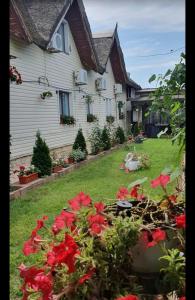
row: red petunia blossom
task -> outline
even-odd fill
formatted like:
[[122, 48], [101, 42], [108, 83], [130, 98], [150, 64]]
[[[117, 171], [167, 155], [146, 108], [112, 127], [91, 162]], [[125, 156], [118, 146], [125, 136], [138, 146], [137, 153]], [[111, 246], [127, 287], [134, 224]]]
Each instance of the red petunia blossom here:
[[38, 269], [35, 267], [27, 267], [23, 264], [22, 263], [19, 267], [20, 273], [20, 277], [23, 278], [24, 282], [22, 286], [23, 296], [22, 300], [28, 299], [28, 297], [30, 294], [30, 292], [26, 290], [31, 287], [33, 290], [38, 292], [38, 291], [42, 293], [42, 300], [48, 300], [52, 299], [53, 281], [51, 274], [49, 272], [46, 276], [43, 269]]
[[76, 254], [80, 254], [80, 251], [78, 250], [78, 246], [74, 240], [70, 235], [66, 234], [65, 236], [65, 240], [58, 245], [53, 247], [51, 251], [47, 253], [47, 264], [51, 266], [55, 266], [64, 263], [68, 266], [68, 273], [72, 273], [76, 270], [75, 269]]
[[90, 231], [92, 235], [95, 234], [100, 234], [105, 228], [108, 224], [107, 225], [107, 221], [102, 215], [98, 214], [95, 214], [97, 215], [92, 215], [88, 217], [88, 221], [90, 226]]
[[38, 235], [34, 235], [36, 236], [32, 237], [24, 243], [23, 248], [23, 252], [25, 256], [27, 256], [33, 253], [37, 253], [40, 249], [40, 247], [41, 237]]
[[138, 189], [140, 185], [136, 185], [131, 189], [130, 194], [130, 196], [137, 199], [138, 197]]
[[183, 296], [178, 299], [180, 300], [186, 300], [186, 298], [187, 297]]
[[133, 295], [128, 295], [126, 296], [117, 298], [116, 300], [139, 300], [139, 298], [137, 296]]
[[175, 203], [177, 199], [177, 196], [173, 194], [169, 196], [168, 197], [168, 198], [170, 201]]
[[96, 269], [95, 268], [91, 268], [88, 272], [79, 279], [78, 282], [80, 285], [84, 283], [86, 280], [90, 279], [95, 272]]
[[54, 234], [55, 235], [61, 231], [65, 226], [71, 228], [75, 220], [75, 214], [71, 212], [63, 211], [59, 214], [61, 215], [56, 216], [54, 223], [52, 226], [52, 230]]
[[185, 214], [180, 215], [175, 217], [177, 227], [180, 228], [185, 228], [186, 226], [186, 218]]
[[91, 198], [87, 195], [82, 192], [80, 192], [77, 196], [72, 199], [68, 201], [69, 204], [73, 210], [78, 210], [83, 206], [89, 206], [91, 203]]
[[19, 167], [20, 171], [24, 171], [25, 169], [25, 165], [24, 167], [23, 165]]
[[126, 199], [129, 194], [128, 189], [124, 187], [121, 187], [117, 193], [116, 196], [116, 198], [122, 200]]
[[168, 183], [170, 181], [170, 177], [169, 175], [165, 175], [161, 174], [160, 176], [155, 179], [151, 181], [151, 187], [154, 188], [155, 188], [160, 185], [163, 187], [165, 187]]
[[96, 202], [95, 204], [94, 202], [94, 207], [96, 208], [96, 212], [99, 213], [103, 211], [105, 207], [104, 203], [100, 202]]
[[143, 231], [141, 236], [140, 238], [144, 243], [146, 246], [147, 247], [151, 247], [156, 245], [159, 241], [167, 239], [166, 238], [166, 233], [165, 231], [158, 228], [158, 229], [155, 230], [151, 233], [147, 231]]

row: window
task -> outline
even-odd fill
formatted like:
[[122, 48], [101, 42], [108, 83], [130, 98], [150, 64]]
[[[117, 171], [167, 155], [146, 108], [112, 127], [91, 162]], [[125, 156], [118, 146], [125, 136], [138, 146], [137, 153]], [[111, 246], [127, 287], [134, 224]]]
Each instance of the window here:
[[87, 114], [93, 114], [92, 105], [92, 103], [87, 103]]
[[62, 116], [70, 116], [70, 100], [69, 93], [60, 91], [59, 94], [60, 114]]
[[106, 116], [108, 116], [112, 115], [112, 108], [111, 103], [112, 105], [111, 100], [112, 99], [108, 99], [104, 100], [106, 101]]
[[60, 34], [61, 38], [61, 43], [59, 49], [68, 54], [70, 53], [69, 35], [69, 30], [68, 23], [65, 21], [63, 21], [58, 30], [57, 33]]

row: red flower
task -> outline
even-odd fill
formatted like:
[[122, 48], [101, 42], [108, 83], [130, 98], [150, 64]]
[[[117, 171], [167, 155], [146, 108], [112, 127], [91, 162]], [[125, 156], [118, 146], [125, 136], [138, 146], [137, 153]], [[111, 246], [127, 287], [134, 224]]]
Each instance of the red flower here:
[[104, 203], [100, 202], [96, 202], [95, 204], [94, 202], [94, 207], [96, 208], [96, 212], [99, 213], [103, 211], [105, 207]]
[[186, 300], [186, 298], [187, 297], [183, 296], [178, 299], [180, 300]]
[[25, 256], [27, 256], [33, 253], [37, 253], [40, 249], [40, 243], [41, 237], [38, 235], [36, 235], [32, 237], [24, 243], [23, 248], [23, 252]]
[[55, 218], [54, 224], [52, 226], [52, 230], [54, 234], [56, 234], [60, 232], [65, 226], [71, 228], [71, 225], [72, 227], [74, 220], [75, 222], [75, 214], [71, 212], [63, 211]]
[[146, 247], [150, 247], [154, 246], [159, 242], [166, 239], [166, 233], [165, 231], [160, 229], [161, 228], [158, 228], [151, 233], [147, 231], [143, 231], [142, 234], [141, 238], [142, 240], [146, 245]]
[[78, 246], [70, 235], [66, 234], [65, 237], [65, 241], [61, 242], [59, 245], [55, 246], [53, 246], [52, 251], [48, 252], [47, 255], [47, 264], [51, 266], [55, 266], [64, 263], [68, 266], [68, 273], [73, 273], [75, 270], [75, 263], [76, 257], [75, 259], [76, 254], [80, 254], [80, 251], [78, 250]]
[[165, 187], [170, 180], [170, 176], [169, 175], [165, 175], [161, 174], [160, 176], [155, 179], [151, 181], [151, 187], [154, 188], [155, 188], [160, 185], [163, 187]]
[[24, 279], [24, 283], [22, 287], [23, 295], [23, 300], [27, 299], [30, 294], [26, 289], [31, 288], [35, 291], [39, 291], [41, 292], [43, 297], [40, 299], [44, 300], [48, 300], [51, 299], [53, 287], [53, 282], [51, 274], [49, 272], [46, 276], [43, 269], [37, 269], [36, 267], [32, 267], [28, 268], [23, 264], [21, 264], [19, 268], [20, 272], [20, 277]]
[[72, 199], [68, 201], [69, 204], [73, 210], [78, 210], [83, 206], [89, 206], [91, 203], [91, 197], [90, 199], [89, 195], [86, 195], [82, 192], [80, 192], [77, 196]]
[[117, 298], [116, 300], [139, 300], [139, 298], [137, 296], [133, 295], [128, 295], [126, 296]]
[[185, 214], [180, 215], [175, 217], [177, 227], [180, 228], [185, 228], [186, 226], [186, 218]]
[[21, 166], [19, 167], [20, 171], [24, 171], [25, 170], [25, 166]]
[[117, 193], [116, 196], [117, 199], [124, 200], [129, 194], [128, 189], [124, 187], [121, 187]]
[[172, 202], [176, 202], [177, 196], [173, 194], [169, 196], [168, 195], [168, 199]]
[[102, 215], [98, 214], [94, 215], [92, 215], [88, 217], [88, 221], [90, 226], [90, 230], [91, 234], [99, 234], [101, 233], [104, 228], [105, 230], [105, 226], [107, 226], [107, 221]]
[[140, 185], [136, 185], [131, 189], [130, 194], [130, 196], [137, 199], [138, 197], [138, 189]]
[[96, 269], [95, 268], [91, 268], [88, 272], [79, 279], [78, 283], [81, 285], [82, 284], [87, 280], [91, 278], [94, 273]]

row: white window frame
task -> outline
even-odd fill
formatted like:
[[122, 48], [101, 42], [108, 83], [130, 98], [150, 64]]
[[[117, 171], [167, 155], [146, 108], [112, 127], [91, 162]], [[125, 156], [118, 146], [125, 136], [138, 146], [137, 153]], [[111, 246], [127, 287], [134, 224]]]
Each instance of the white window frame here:
[[[57, 33], [61, 35], [62, 39], [64, 44], [64, 48], [63, 52], [67, 54], [70, 54], [70, 32], [68, 22], [65, 20], [63, 20], [60, 25], [57, 31]], [[59, 31], [61, 27], [62, 25], [63, 27], [63, 34], [62, 36], [61, 33]]]

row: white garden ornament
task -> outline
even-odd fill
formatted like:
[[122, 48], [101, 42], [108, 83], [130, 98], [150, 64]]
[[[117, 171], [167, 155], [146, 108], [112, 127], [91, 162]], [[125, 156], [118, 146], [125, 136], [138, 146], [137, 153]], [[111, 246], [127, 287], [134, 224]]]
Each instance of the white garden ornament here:
[[140, 160], [138, 160], [142, 157], [137, 157], [134, 153], [130, 152], [126, 155], [125, 162], [125, 168], [126, 168], [131, 171], [139, 169], [140, 165]]

